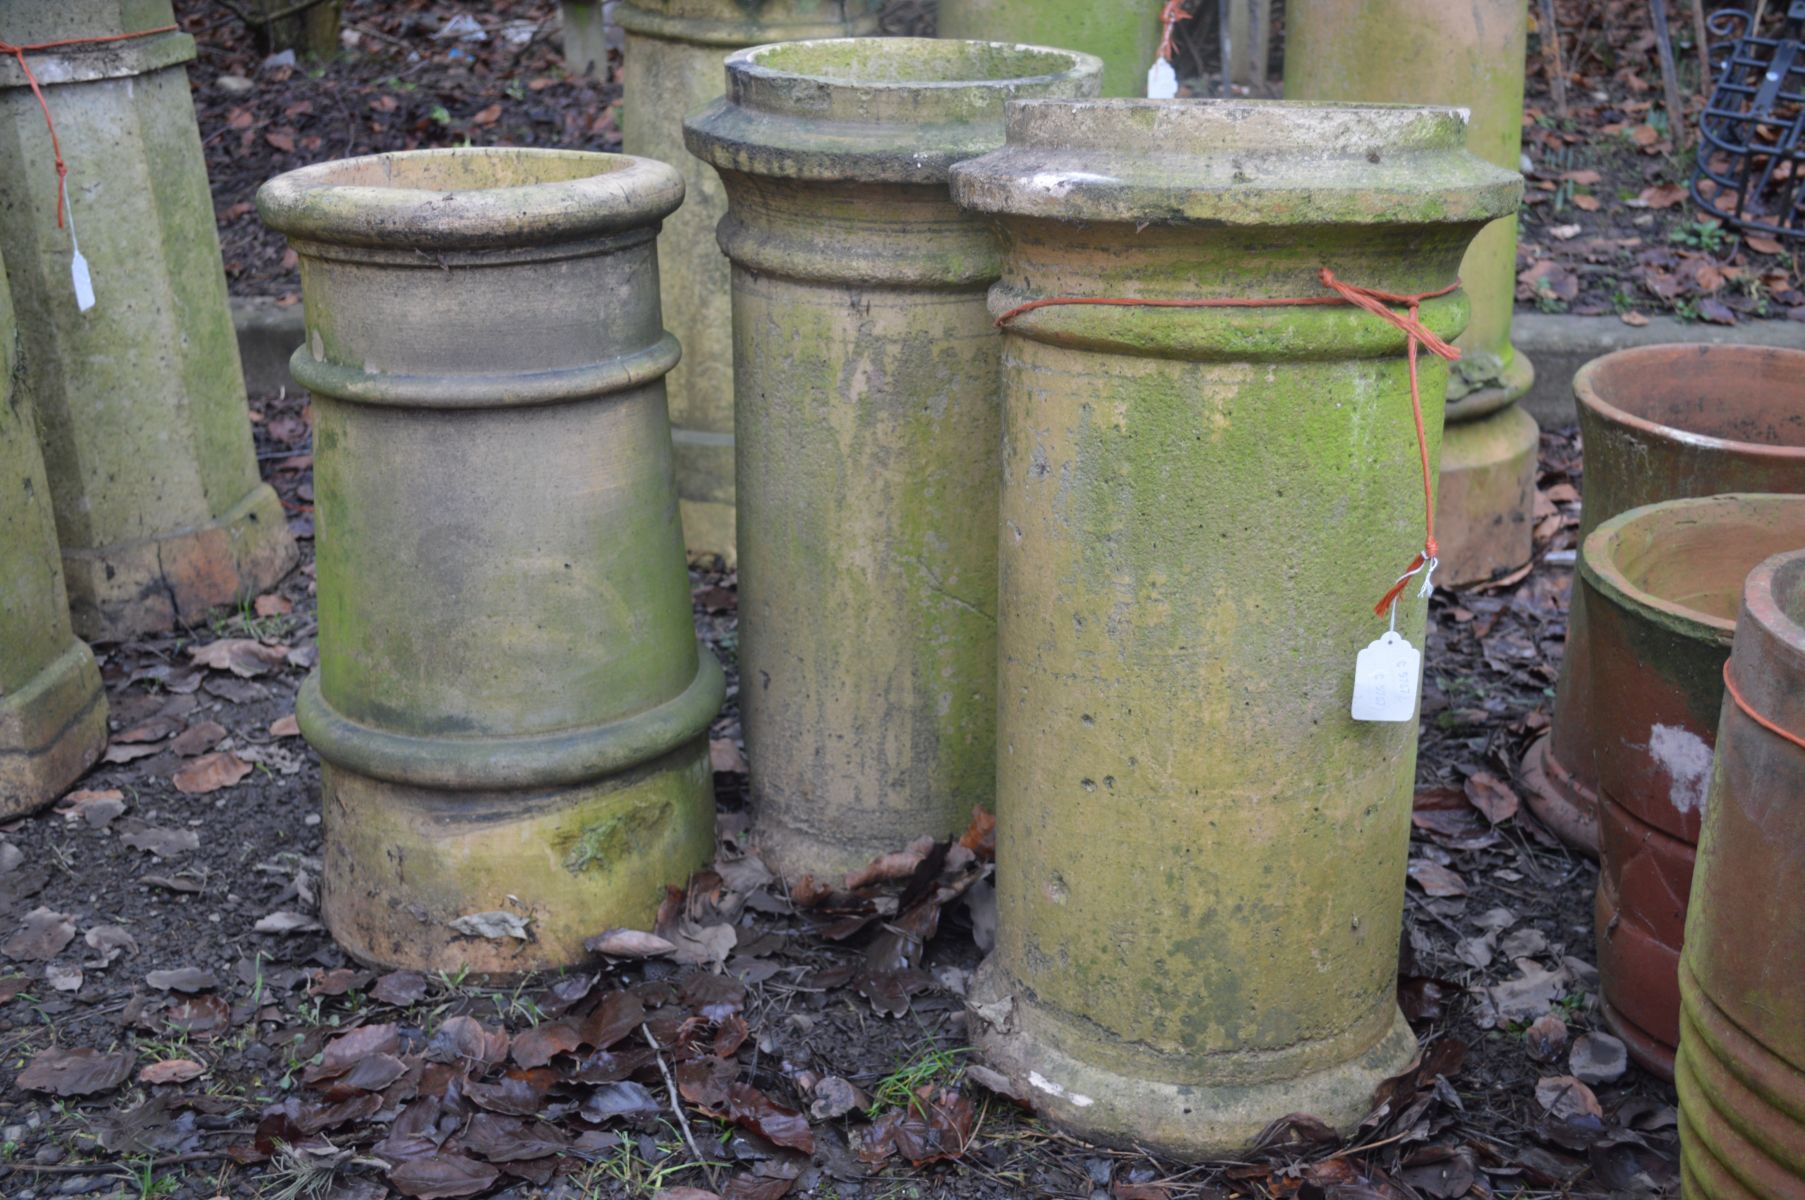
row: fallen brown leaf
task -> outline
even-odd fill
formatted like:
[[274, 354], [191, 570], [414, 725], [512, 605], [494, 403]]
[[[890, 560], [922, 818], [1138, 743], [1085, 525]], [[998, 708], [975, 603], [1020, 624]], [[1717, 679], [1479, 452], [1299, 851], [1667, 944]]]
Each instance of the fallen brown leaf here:
[[231, 752], [214, 752], [199, 757], [186, 764], [172, 776], [172, 782], [178, 791], [191, 795], [205, 795], [237, 783], [250, 773], [251, 766]]
[[199, 1063], [188, 1059], [170, 1059], [149, 1064], [140, 1070], [137, 1076], [138, 1081], [147, 1085], [184, 1083], [200, 1077], [207, 1069]]
[[130, 1074], [135, 1056], [129, 1051], [102, 1053], [90, 1048], [71, 1049], [52, 1047], [38, 1053], [16, 1079], [18, 1086], [26, 1090], [52, 1093], [61, 1096], [89, 1095], [116, 1089]]

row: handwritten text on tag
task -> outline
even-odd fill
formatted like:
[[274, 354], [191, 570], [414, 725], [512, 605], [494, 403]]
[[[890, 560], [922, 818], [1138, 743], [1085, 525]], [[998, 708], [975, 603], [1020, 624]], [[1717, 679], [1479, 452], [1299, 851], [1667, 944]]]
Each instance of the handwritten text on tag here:
[[1420, 687], [1421, 653], [1395, 631], [1388, 631], [1359, 652], [1357, 658], [1351, 715], [1356, 721], [1405, 722], [1415, 718]]

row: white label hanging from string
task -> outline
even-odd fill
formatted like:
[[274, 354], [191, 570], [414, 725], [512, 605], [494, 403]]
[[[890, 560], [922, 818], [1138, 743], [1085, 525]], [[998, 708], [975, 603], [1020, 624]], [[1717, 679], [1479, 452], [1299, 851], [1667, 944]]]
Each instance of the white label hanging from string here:
[[1191, 14], [1183, 9], [1184, 0], [1166, 0], [1161, 15], [1163, 34], [1156, 59], [1148, 73], [1146, 94], [1149, 99], [1174, 99], [1178, 93], [1178, 79], [1170, 61], [1173, 50], [1173, 34], [1177, 22], [1190, 18]]
[[76, 234], [76, 225], [65, 179], [62, 184], [64, 207], [72, 247], [71, 276], [79, 311], [85, 313], [95, 306], [96, 301], [89, 264], [80, 250]]
[[[1389, 604], [1390, 624], [1387, 632], [1364, 648], [1357, 656], [1351, 715], [1354, 720], [1380, 722], [1407, 722], [1415, 719], [1420, 691], [1422, 654], [1396, 631], [1396, 609], [1402, 598], [1401, 585]], [[1420, 572], [1425, 576], [1418, 595], [1426, 600], [1433, 591], [1433, 574], [1439, 560], [1429, 556], [1401, 577], [1397, 584], [1403, 584]]]

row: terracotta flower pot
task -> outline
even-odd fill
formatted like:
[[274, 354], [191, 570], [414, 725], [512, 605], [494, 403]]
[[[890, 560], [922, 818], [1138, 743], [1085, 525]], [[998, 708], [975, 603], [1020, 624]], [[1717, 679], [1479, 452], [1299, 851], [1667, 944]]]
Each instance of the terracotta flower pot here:
[[[74, 629], [92, 641], [204, 622], [211, 610], [264, 590], [288, 571], [297, 556], [279, 500], [259, 478], [205, 165], [184, 64], [196, 55], [192, 37], [175, 32], [29, 54], [68, 165], [68, 212], [92, 276], [94, 306], [81, 312], [71, 274], [72, 234], [56, 226], [59, 201], [54, 153], [44, 114], [16, 58], [0, 57], [0, 251], [6, 255], [24, 354], [18, 394], [33, 408], [56, 520]], [[0, 36], [18, 44], [122, 35], [174, 23], [169, 0], [64, 0], [43, 4], [9, 4], [0, 16]]]
[[1776, 551], [1805, 546], [1805, 496], [1743, 494], [1673, 501], [1631, 510], [1600, 525], [1586, 541], [1580, 574], [1587, 608], [1600, 800], [1600, 878], [1595, 907], [1597, 946], [1605, 1016], [1639, 1064], [1670, 1079], [1679, 1032], [1678, 966], [1693, 864], [1723, 694], [1722, 669], [1728, 656], [1745, 578]]
[[1727, 676], [1729, 683], [1718, 731], [1681, 963], [1682, 1033], [1676, 1062], [1685, 1195], [1703, 1200], [1741, 1200], [1752, 1195], [1787, 1200], [1805, 1198], [1805, 973], [1805, 704], [1805, 549], [1776, 556], [1752, 571], [1746, 583]]
[[1010, 97], [1094, 94], [1101, 64], [1089, 55], [1033, 47], [926, 39], [839, 39], [759, 47], [729, 57], [727, 98], [688, 124], [689, 146], [721, 173], [730, 201], [720, 240], [733, 264], [739, 507], [741, 700], [759, 847], [785, 874], [837, 875], [924, 834], [955, 833], [994, 792], [999, 337], [984, 300], [1000, 266], [992, 229], [954, 206], [945, 183], [952, 163], [1002, 144], [1002, 104]]
[[501, 149], [398, 153], [323, 164], [275, 178], [259, 194], [260, 211], [300, 254], [308, 336], [291, 369], [314, 398], [320, 667], [303, 687], [296, 715], [322, 760], [326, 843], [322, 909], [334, 936], [359, 958], [392, 966], [505, 972], [571, 965], [583, 959], [582, 939], [610, 926], [648, 927], [663, 893], [711, 855], [713, 808], [706, 730], [724, 695], [723, 673], [693, 632], [662, 381], [679, 351], [660, 323], [654, 236], [682, 196], [681, 178], [667, 165], [623, 156]]
[[1083, 3], [1050, 3], [1046, 0], [939, 0], [937, 34], [942, 38], [1024, 43], [1083, 51], [1103, 60], [1102, 96], [1133, 97], [1145, 95], [1148, 69], [1152, 68], [1161, 37], [1160, 3], [1143, 0], [1089, 0]]
[[723, 95], [722, 59], [736, 50], [767, 43], [877, 33], [880, 0], [622, 0], [615, 12], [625, 34], [621, 120], [624, 152], [672, 164], [685, 176], [686, 202], [667, 222], [659, 251], [666, 327], [678, 337], [684, 356], [667, 380], [676, 452], [676, 468], [687, 545], [691, 553], [735, 560], [734, 349], [729, 267], [714, 234], [728, 200], [714, 169], [685, 150], [682, 122]]
[[107, 704], [93, 652], [73, 636], [47, 484], [30, 409], [13, 395], [16, 335], [4, 266], [0, 261], [0, 819], [18, 818], [57, 797], [99, 757], [107, 743]]
[[[1580, 532], [1582, 543], [1600, 524], [1629, 509], [1673, 499], [1737, 492], [1805, 493], [1805, 350], [1747, 346], [1666, 345], [1634, 348], [1608, 354], [1583, 366], [1573, 380], [1585, 453], [1584, 499]], [[1534, 813], [1576, 848], [1596, 854], [1598, 842], [1594, 713], [1597, 703], [1589, 670], [1588, 613], [1582, 588], [1574, 589], [1550, 735], [1532, 745], [1522, 765]]]
[[[1520, 158], [1528, 4], [1516, 0], [1287, 0], [1284, 94], [1290, 99], [1458, 105], [1471, 111], [1468, 149], [1500, 167], [1516, 172]], [[1474, 241], [1461, 265], [1461, 278], [1474, 307], [1472, 319], [1458, 343], [1464, 355], [1450, 379], [1438, 514], [1443, 579], [1450, 584], [1480, 582], [1528, 563], [1533, 550], [1533, 504], [1540, 431], [1516, 402], [1534, 383], [1534, 366], [1510, 344], [1516, 285], [1516, 222], [1514, 216], [1490, 224]]]
[[[1056, 1123], [1094, 1139], [1202, 1157], [1243, 1151], [1274, 1118], [1303, 1111], [1345, 1129], [1368, 1111], [1374, 1085], [1406, 1064], [1417, 1044], [1394, 999], [1417, 722], [1359, 723], [1349, 715], [1356, 656], [1387, 629], [1372, 607], [1424, 539], [1424, 500], [1403, 333], [1368, 312], [1329, 306], [1163, 308], [1075, 305], [1037, 308], [1009, 321], [1004, 338], [998, 759], [998, 945], [972, 992], [980, 1052]], [[1011, 105], [1006, 148], [953, 168], [955, 198], [1000, 222], [1006, 247], [992, 312], [1051, 297], [1283, 300], [1328, 295], [1318, 272], [1398, 294], [1451, 289], [1470, 239], [1517, 204], [1521, 181], [1466, 152], [1464, 119], [1452, 109], [1235, 102], [1039, 101]], [[1424, 354], [1421, 394], [1433, 467], [1447, 367]], [[1421, 304], [1422, 320], [1444, 338], [1459, 333], [1468, 302], [1454, 291]], [[1410, 594], [1397, 628], [1420, 646], [1425, 605]]]

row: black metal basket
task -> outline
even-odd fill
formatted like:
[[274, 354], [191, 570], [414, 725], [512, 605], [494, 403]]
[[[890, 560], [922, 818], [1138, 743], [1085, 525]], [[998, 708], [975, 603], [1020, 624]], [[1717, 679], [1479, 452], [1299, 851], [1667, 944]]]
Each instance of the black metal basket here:
[[1754, 13], [1740, 9], [1725, 9], [1712, 14], [1708, 24], [1714, 40], [1724, 49], [1709, 102], [1700, 119], [1700, 136], [1691, 191], [1700, 208], [1746, 231], [1805, 240], [1805, 0], [1791, 0], [1782, 37], [1763, 37], [1754, 26]]

